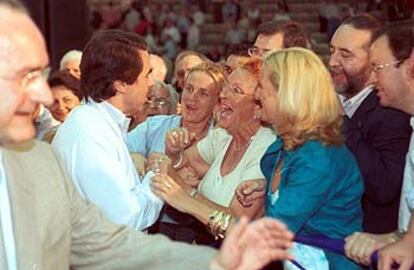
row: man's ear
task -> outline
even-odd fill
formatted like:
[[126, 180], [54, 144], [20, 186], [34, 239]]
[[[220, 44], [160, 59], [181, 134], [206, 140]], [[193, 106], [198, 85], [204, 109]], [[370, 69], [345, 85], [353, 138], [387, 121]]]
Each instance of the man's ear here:
[[126, 83], [119, 80], [117, 80], [113, 82], [113, 85], [117, 92], [124, 93], [125, 93], [127, 84]]

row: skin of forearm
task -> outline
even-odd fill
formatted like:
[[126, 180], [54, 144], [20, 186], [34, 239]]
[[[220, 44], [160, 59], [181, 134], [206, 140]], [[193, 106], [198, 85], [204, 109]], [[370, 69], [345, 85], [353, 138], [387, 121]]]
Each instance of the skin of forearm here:
[[188, 208], [188, 213], [192, 215], [198, 219], [198, 220], [204, 224], [207, 224], [210, 216], [213, 212], [214, 211], [223, 211], [233, 216], [233, 214], [230, 208], [227, 208], [213, 202], [204, 197], [202, 194], [198, 193], [195, 198], [192, 198], [192, 202], [187, 204]]

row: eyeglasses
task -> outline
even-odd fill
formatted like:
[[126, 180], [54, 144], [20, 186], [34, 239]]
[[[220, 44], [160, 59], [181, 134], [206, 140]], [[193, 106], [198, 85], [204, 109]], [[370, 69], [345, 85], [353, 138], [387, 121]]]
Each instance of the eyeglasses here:
[[20, 82], [20, 84], [21, 88], [26, 89], [30, 88], [33, 85], [38, 81], [42, 79], [43, 80], [47, 80], [51, 70], [51, 67], [46, 67], [46, 68], [39, 70], [34, 70], [29, 72], [24, 75]]
[[263, 49], [256, 46], [251, 46], [253, 47], [248, 48], [248, 52], [249, 56], [254, 57], [254, 56], [258, 57], [262, 57], [265, 54], [271, 50], [267, 49]]
[[397, 61], [390, 63], [376, 65], [372, 67], [373, 72], [377, 73], [381, 70], [387, 67], [391, 66], [395, 65], [394, 66], [398, 68], [404, 61], [405, 60], [397, 60]]
[[4, 79], [11, 81], [18, 82], [21, 89], [27, 90], [27, 89], [31, 88], [34, 84], [40, 80], [42, 80], [46, 81], [48, 77], [51, 70], [51, 69], [52, 68], [48, 67], [47, 68], [30, 71], [20, 78], [16, 79], [16, 77], [4, 77]]
[[168, 105], [169, 103], [169, 101], [164, 98], [158, 98], [156, 99], [151, 99], [145, 102], [147, 106], [152, 107], [156, 107], [161, 108]]

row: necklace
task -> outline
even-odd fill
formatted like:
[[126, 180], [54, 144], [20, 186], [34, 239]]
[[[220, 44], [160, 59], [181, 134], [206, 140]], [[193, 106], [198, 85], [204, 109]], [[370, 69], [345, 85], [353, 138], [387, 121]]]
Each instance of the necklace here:
[[254, 138], [254, 136], [251, 136], [249, 140], [244, 144], [238, 144], [240, 145], [233, 144], [233, 150], [237, 152], [240, 151], [250, 145]]

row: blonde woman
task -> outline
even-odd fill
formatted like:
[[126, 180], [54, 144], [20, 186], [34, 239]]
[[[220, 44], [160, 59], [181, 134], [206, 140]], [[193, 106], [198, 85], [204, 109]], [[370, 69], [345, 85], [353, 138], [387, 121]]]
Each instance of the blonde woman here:
[[[362, 229], [362, 212], [360, 202], [363, 191], [363, 183], [356, 161], [344, 144], [341, 134], [341, 106], [333, 88], [330, 76], [319, 57], [309, 50], [298, 48], [291, 48], [272, 53], [266, 58], [261, 71], [260, 82], [256, 97], [261, 103], [261, 119], [271, 124], [278, 132], [278, 138], [267, 150], [261, 161], [261, 169], [267, 181], [265, 205], [266, 215], [281, 220], [286, 223], [291, 231], [298, 235], [321, 235], [332, 238], [342, 238]], [[340, 270], [359, 269], [359, 266], [346, 258], [328, 251], [297, 244], [292, 250], [294, 258], [307, 269], [333, 269]], [[289, 263], [285, 263], [285, 268], [296, 269]]]

